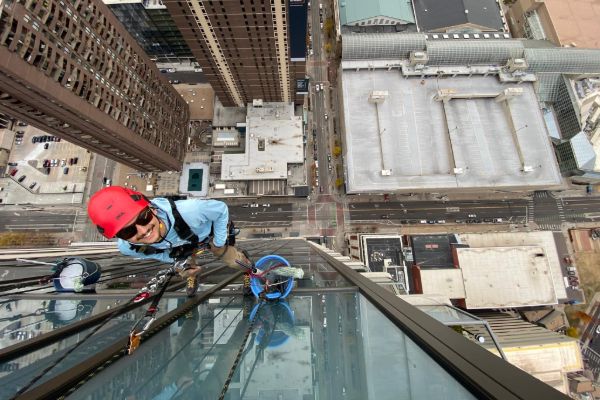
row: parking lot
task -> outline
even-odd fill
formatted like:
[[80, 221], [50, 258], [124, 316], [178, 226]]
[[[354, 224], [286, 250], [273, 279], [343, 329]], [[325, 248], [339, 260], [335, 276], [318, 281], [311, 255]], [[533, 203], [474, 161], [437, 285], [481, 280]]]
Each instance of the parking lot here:
[[30, 126], [15, 126], [17, 134], [9, 159], [9, 176], [19, 185], [31, 193], [40, 194], [51, 194], [78, 193], [83, 191], [85, 184], [90, 157], [90, 153], [85, 149]]

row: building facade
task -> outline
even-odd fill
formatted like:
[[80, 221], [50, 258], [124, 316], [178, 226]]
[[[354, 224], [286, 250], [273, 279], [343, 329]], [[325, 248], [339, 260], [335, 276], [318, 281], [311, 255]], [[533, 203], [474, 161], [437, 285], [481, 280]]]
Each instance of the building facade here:
[[[568, 397], [493, 354], [471, 335], [460, 334], [430, 315], [440, 315], [439, 308], [422, 311], [352, 269], [349, 258], [304, 240], [288, 238], [284, 240], [241, 240], [236, 244], [256, 260], [276, 254], [295, 266], [303, 268], [306, 274], [288, 298], [265, 302], [241, 295], [242, 272], [224, 267], [222, 261], [203, 255], [197, 257], [203, 268], [201, 279], [208, 287], [189, 300], [180, 289], [185, 282], [172, 282], [158, 304], [160, 310], [154, 323], [141, 337], [141, 345], [127, 357], [124, 350], [133, 325], [146, 312], [147, 303], [116, 302], [126, 294], [133, 296], [162, 266], [151, 260], [135, 260], [117, 253], [116, 247], [78, 247], [79, 256], [92, 259], [101, 266], [103, 275], [94, 293], [81, 293], [68, 300], [54, 294], [11, 293], [6, 299], [3, 316], [21, 322], [18, 334], [11, 335], [13, 328], [4, 329], [1, 343], [0, 398], [11, 398], [47, 366], [60, 361], [60, 374], [47, 374], [38, 386], [26, 390], [24, 398], [59, 398], [63, 396], [106, 399], [135, 397], [139, 399], [164, 398], [179, 392], [181, 398], [230, 399], [396, 399], [409, 392], [412, 399], [527, 399], [562, 400]], [[0, 265], [13, 277], [14, 271], [23, 269], [15, 259], [0, 260]], [[459, 324], [471, 332], [473, 318], [462, 312]], [[72, 256], [75, 250], [45, 249], [55, 257]], [[85, 343], [84, 333], [100, 324], [107, 324]], [[133, 279], [111, 271], [124, 268], [137, 275]], [[43, 257], [15, 252], [12, 257], [48, 260]], [[64, 359], [59, 358], [77, 342], [84, 342]]]
[[50, 1], [38, 2], [20, 0], [3, 2], [0, 17], [0, 110], [41, 129], [137, 169], [149, 171], [180, 169], [188, 132], [189, 112], [186, 104], [168, 82], [162, 78], [153, 63], [103, 2], [91, 0]]
[[175, 25], [168, 11], [161, 0], [103, 0], [109, 7], [131, 35], [136, 39], [138, 43], [151, 58], [158, 62], [188, 62], [193, 61], [193, 56], [187, 44], [183, 38], [179, 30]]
[[166, 0], [165, 4], [216, 94], [224, 105], [242, 107], [256, 99], [261, 99], [268, 102], [288, 102], [301, 103], [304, 96], [296, 93], [297, 82], [305, 78], [307, 4], [302, 0], [297, 1], [273, 0], [209, 1], [194, 0], [182, 1]]

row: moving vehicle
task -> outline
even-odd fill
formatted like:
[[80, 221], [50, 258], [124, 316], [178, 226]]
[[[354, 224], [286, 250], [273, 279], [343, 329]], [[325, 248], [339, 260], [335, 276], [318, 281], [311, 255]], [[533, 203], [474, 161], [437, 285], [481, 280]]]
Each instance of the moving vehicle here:
[[18, 182], [20, 183], [24, 181], [26, 177], [26, 175], [23, 175], [18, 178]]

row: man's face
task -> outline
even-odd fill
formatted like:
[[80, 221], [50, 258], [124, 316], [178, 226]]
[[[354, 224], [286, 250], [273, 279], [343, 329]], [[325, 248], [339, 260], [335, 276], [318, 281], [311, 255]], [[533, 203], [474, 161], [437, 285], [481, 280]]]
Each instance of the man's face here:
[[152, 212], [152, 217], [148, 223], [144, 225], [140, 225], [138, 220], [138, 216], [132, 219], [126, 226], [127, 227], [131, 226], [135, 224], [136, 231], [135, 235], [126, 240], [134, 244], [150, 244], [158, 242], [161, 240], [160, 231], [160, 222], [156, 215]]

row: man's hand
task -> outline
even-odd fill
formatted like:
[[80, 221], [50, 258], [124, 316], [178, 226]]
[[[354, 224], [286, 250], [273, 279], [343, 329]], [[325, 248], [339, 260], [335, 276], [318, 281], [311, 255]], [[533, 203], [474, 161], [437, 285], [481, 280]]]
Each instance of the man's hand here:
[[232, 268], [245, 271], [251, 267], [251, 263], [244, 255], [244, 254], [232, 246], [217, 247], [211, 241], [210, 246], [210, 250], [214, 256], [220, 259], [228, 266]]

